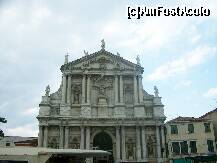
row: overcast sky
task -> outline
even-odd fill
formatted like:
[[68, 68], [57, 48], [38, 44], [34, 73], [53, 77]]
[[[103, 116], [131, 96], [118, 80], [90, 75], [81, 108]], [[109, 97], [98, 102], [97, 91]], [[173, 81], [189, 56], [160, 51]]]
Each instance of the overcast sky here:
[[[94, 0], [90, 1], [56, 0], [0, 0], [0, 115], [7, 119], [9, 123], [1, 125], [7, 135], [37, 136], [38, 130], [38, 123], [36, 117], [38, 114], [38, 106], [45, 89], [48, 84], [51, 86], [51, 92], [55, 92], [59, 87], [61, 80], [60, 66], [64, 63], [64, 56], [67, 50], [70, 54], [69, 59], [71, 61], [84, 55], [83, 49], [91, 53], [100, 50], [100, 41], [104, 38], [106, 42], [106, 50], [116, 54], [118, 51], [122, 57], [136, 63], [135, 59], [138, 54], [141, 60], [141, 64], [144, 68], [143, 81], [143, 87], [148, 93], [153, 94], [153, 88], [156, 84], [165, 107], [165, 115], [170, 119], [179, 116], [200, 116], [216, 107], [217, 91], [217, 0], [183, 0], [179, 2], [172, 0], [137, 0], [116, 0], [110, 1]], [[127, 20], [126, 5], [135, 5], [172, 7], [176, 6], [201, 7], [205, 7], [211, 9], [211, 17], [143, 17], [139, 20]]]

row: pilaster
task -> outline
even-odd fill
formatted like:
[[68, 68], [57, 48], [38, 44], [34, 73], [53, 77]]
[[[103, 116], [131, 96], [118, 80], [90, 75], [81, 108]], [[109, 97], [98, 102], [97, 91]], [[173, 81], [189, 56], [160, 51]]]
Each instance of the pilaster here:
[[44, 141], [43, 134], [43, 126], [39, 126], [39, 132], [38, 137], [39, 135], [38, 141], [38, 145], [39, 147], [43, 147], [43, 139]]
[[43, 147], [47, 147], [47, 142], [48, 144], [47, 140], [48, 142], [48, 126], [44, 126], [44, 136], [43, 143]]
[[67, 89], [67, 104], [71, 104], [71, 82], [72, 78], [69, 74], [68, 76], [68, 80]]
[[69, 127], [67, 125], [65, 128], [65, 137], [64, 148], [67, 149], [68, 148], [69, 140]]
[[86, 103], [85, 102], [85, 93], [86, 89], [85, 91], [86, 85], [86, 75], [83, 75], [82, 84], [82, 104]]
[[138, 104], [138, 94], [137, 81], [137, 77], [135, 74], [134, 79], [134, 103], [137, 104]]
[[116, 126], [116, 159], [119, 160], [120, 160], [120, 127], [118, 126]]
[[122, 161], [126, 160], [126, 156], [125, 143], [125, 127], [123, 126], [121, 126], [121, 149]]
[[166, 156], [166, 152], [165, 143], [165, 138], [164, 127], [162, 124], [161, 128], [161, 132], [162, 144], [162, 149], [164, 149], [163, 154], [163, 158], [167, 157]]
[[90, 127], [86, 127], [86, 149], [89, 150], [90, 148]]
[[66, 84], [67, 80], [66, 82], [67, 79], [65, 74], [63, 74], [63, 79], [62, 92], [62, 98], [61, 103], [64, 104], [65, 104], [66, 100], [66, 88], [67, 82]]
[[81, 137], [80, 144], [80, 149], [84, 149], [84, 127], [82, 126], [80, 128], [80, 133], [81, 131], [80, 135]]
[[160, 135], [159, 131], [160, 133], [159, 128], [160, 127], [156, 126], [156, 140], [157, 154], [157, 158], [159, 163], [161, 159], [161, 150], [160, 139]]
[[120, 93], [120, 102], [122, 105], [123, 101], [123, 77], [124, 76], [120, 75], [120, 91], [119, 89]]
[[118, 89], [118, 77], [119, 76], [115, 75], [115, 104], [118, 104], [119, 100], [118, 94], [119, 96]]
[[147, 146], [145, 132], [145, 128], [143, 125], [142, 130], [142, 134], [141, 132], [142, 140], [142, 155], [143, 157], [142, 156], [143, 160], [146, 160], [147, 158]]
[[88, 75], [87, 80], [87, 103], [90, 104], [90, 75]]
[[141, 141], [140, 136], [140, 127], [138, 126], [136, 126], [136, 151], [137, 161], [140, 161], [141, 159], [141, 144], [140, 139]]
[[62, 149], [63, 149], [64, 145], [64, 127], [62, 126], [59, 127], [60, 133], [60, 139], [59, 148]]

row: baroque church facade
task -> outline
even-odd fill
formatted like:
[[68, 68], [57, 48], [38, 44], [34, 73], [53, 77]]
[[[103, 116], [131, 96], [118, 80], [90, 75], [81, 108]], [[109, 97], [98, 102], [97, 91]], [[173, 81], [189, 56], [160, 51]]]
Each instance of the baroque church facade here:
[[72, 62], [68, 62], [68, 56], [66, 56], [64, 65], [61, 66], [62, 78], [62, 82], [57, 92], [50, 94], [50, 90], [49, 85], [46, 89], [46, 94], [42, 96], [42, 100], [38, 107], [40, 107], [39, 114], [37, 118], [39, 122], [39, 140], [38, 144], [40, 147], [61, 148], [94, 149], [99, 149], [108, 151], [112, 153], [110, 160], [114, 162], [136, 162], [161, 162], [165, 155], [164, 121], [165, 122], [164, 107], [159, 96], [157, 87], [154, 87], [154, 95], [150, 95], [143, 89], [142, 80], [143, 68], [140, 64], [139, 58], [137, 58], [137, 64], [133, 63], [121, 57], [119, 53], [116, 55], [105, 50], [105, 42], [102, 40], [101, 50], [91, 54], [85, 52], [85, 56]]

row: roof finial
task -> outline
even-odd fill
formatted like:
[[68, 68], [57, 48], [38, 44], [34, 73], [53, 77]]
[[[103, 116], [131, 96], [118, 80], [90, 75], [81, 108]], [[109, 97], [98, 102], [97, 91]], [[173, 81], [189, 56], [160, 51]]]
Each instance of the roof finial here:
[[105, 50], [105, 42], [103, 38], [101, 41], [101, 46], [102, 50]]
[[137, 65], [141, 65], [140, 62], [139, 54], [138, 56], [137, 54], [136, 61], [137, 61]]
[[154, 86], [154, 91], [155, 97], [159, 97], [159, 92], [157, 86]]

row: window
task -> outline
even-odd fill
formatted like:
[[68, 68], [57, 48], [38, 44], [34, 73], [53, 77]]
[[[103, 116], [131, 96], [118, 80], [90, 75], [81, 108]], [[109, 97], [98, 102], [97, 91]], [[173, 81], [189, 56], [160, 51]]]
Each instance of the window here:
[[192, 124], [188, 124], [188, 132], [190, 133], [194, 133], [194, 125]]
[[180, 153], [180, 149], [179, 142], [172, 142], [172, 150], [174, 154], [179, 155]]
[[214, 152], [214, 149], [213, 140], [207, 140], [208, 150], [208, 152]]
[[196, 141], [190, 141], [190, 145], [191, 153], [197, 153]]
[[178, 134], [178, 130], [177, 125], [171, 125], [171, 134]]
[[6, 142], [6, 146], [10, 146], [10, 142]]
[[184, 142], [180, 142], [181, 146], [181, 154], [186, 154], [184, 155], [188, 154], [188, 146], [187, 141], [182, 141]]
[[206, 132], [211, 132], [210, 125], [210, 123], [204, 123], [205, 131]]

